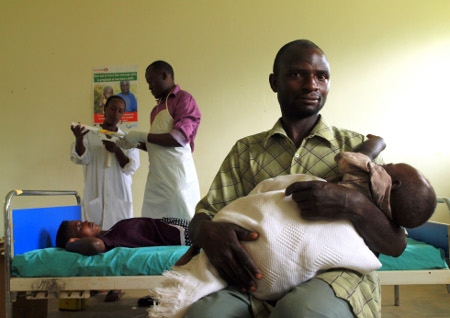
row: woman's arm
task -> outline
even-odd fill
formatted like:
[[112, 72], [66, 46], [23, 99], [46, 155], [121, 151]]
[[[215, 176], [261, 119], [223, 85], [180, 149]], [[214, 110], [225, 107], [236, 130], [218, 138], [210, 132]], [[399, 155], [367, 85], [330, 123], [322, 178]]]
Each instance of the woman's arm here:
[[112, 141], [102, 140], [106, 150], [109, 152], [114, 154], [117, 159], [120, 166], [120, 167], [124, 168], [130, 161], [130, 160], [122, 150], [122, 149], [113, 142]]
[[71, 238], [66, 245], [65, 249], [70, 252], [73, 252], [85, 255], [95, 255], [104, 252], [106, 248], [104, 242], [100, 239], [96, 237], [86, 237], [84, 238]]

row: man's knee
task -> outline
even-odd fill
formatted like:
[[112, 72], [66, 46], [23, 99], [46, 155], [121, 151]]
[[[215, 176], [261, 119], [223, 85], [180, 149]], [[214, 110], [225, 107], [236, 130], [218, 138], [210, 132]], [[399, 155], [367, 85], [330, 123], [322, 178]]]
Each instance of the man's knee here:
[[231, 288], [228, 288], [209, 295], [201, 299], [189, 307], [184, 317], [185, 318], [211, 317], [218, 318], [232, 317], [241, 318], [252, 318], [253, 316], [251, 309], [249, 296], [236, 290]]
[[273, 318], [294, 317], [315, 317], [352, 317], [354, 316], [348, 303], [344, 300], [336, 297], [331, 287], [326, 283], [319, 279], [313, 279], [296, 287], [278, 301], [270, 317]]

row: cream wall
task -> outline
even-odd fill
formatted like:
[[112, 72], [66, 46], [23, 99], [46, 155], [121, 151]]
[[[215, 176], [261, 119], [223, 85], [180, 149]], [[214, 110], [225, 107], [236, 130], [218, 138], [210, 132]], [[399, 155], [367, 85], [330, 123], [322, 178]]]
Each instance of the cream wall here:
[[[201, 186], [201, 193], [205, 194], [223, 158], [237, 138], [270, 128], [280, 114], [276, 99], [267, 82], [276, 51], [284, 44], [294, 39], [307, 38], [317, 43], [327, 54], [331, 64], [332, 88], [323, 113], [333, 124], [366, 133], [383, 135], [389, 144], [384, 154], [385, 161], [408, 161], [424, 172], [433, 183], [438, 194], [450, 196], [448, 129], [449, 98], [448, 90], [450, 67], [450, 2], [446, 0], [436, 1], [404, 0], [350, 1], [251, 0], [237, 1], [153, 1], [147, 0], [109, 1], [17, 1], [1, 0], [1, 92], [4, 114], [0, 131], [2, 149], [0, 194], [4, 196], [10, 189], [73, 189], [83, 193], [82, 169], [69, 161], [69, 146], [73, 139], [69, 126], [72, 121], [92, 123], [92, 67], [100, 65], [138, 65], [139, 129], [149, 130], [148, 115], [154, 101], [146, 86], [144, 75], [145, 66], [157, 59], [168, 60], [175, 68], [176, 82], [195, 96], [203, 114], [194, 154]], [[146, 155], [141, 155], [142, 166], [134, 177], [133, 191], [136, 216], [140, 214], [147, 169]], [[26, 198], [16, 198], [12, 204], [17, 207], [38, 204]], [[435, 219], [450, 221], [443, 210]]]

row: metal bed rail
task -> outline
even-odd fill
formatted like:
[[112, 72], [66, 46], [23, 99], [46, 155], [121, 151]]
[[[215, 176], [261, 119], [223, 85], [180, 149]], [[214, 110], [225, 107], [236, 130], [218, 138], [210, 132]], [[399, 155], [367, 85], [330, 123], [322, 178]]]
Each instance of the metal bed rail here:
[[78, 205], [81, 205], [81, 199], [77, 191], [71, 190], [11, 190], [6, 196], [4, 202], [4, 229], [5, 227], [4, 236], [5, 234], [4, 243], [4, 252], [5, 292], [5, 318], [12, 318], [12, 305], [10, 287], [10, 279], [12, 256], [11, 257], [12, 245], [12, 216], [11, 203], [14, 197], [23, 196], [75, 196]]
[[448, 206], [447, 207], [450, 214], [450, 198], [446, 197], [438, 197], [437, 200], [438, 203], [444, 203]]

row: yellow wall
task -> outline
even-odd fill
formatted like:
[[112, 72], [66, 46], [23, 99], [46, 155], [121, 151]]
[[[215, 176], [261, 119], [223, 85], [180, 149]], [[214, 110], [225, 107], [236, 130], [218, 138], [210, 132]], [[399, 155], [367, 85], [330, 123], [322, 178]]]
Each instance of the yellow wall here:
[[[383, 155], [386, 161], [411, 163], [424, 172], [433, 183], [438, 194], [450, 196], [449, 168], [450, 152], [447, 115], [450, 107], [448, 92], [450, 65], [450, 2], [446, 0], [308, 1], [293, 0], [157, 1], [146, 0], [70, 1], [1, 0], [1, 91], [3, 116], [0, 138], [2, 148], [0, 196], [12, 189], [74, 189], [83, 192], [82, 169], [69, 161], [69, 146], [73, 139], [69, 126], [72, 121], [92, 123], [92, 67], [100, 65], [138, 65], [138, 96], [140, 108], [139, 130], [149, 130], [148, 114], [154, 102], [143, 77], [146, 65], [157, 59], [168, 60], [175, 68], [176, 82], [195, 96], [203, 113], [203, 118], [198, 134], [194, 156], [197, 165], [202, 195], [206, 192], [223, 158], [237, 138], [270, 128], [280, 114], [276, 99], [267, 82], [276, 51], [286, 42], [299, 38], [310, 38], [325, 50], [331, 63], [332, 88], [323, 113], [331, 123], [365, 133], [372, 133], [384, 136], [389, 144]], [[140, 215], [143, 190], [148, 169], [146, 155], [141, 155], [142, 166], [134, 177], [133, 191], [136, 216]], [[16, 198], [15, 206], [35, 205], [26, 198]], [[443, 210], [436, 218], [447, 221], [448, 217]]]

